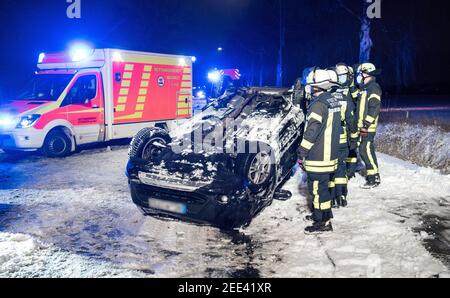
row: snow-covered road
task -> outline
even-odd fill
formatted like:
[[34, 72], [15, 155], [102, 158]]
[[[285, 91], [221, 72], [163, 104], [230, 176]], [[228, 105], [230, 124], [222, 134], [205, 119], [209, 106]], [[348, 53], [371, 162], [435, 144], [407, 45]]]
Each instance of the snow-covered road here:
[[[172, 221], [162, 221], [151, 218], [144, 218], [130, 200], [124, 170], [128, 150], [122, 146], [115, 146], [112, 151], [100, 148], [84, 152], [65, 159], [47, 159], [33, 156], [12, 162], [0, 153], [0, 277], [250, 277], [419, 277], [448, 276], [450, 237], [450, 177], [385, 155], [380, 156], [384, 184], [378, 190], [366, 191], [359, 188], [364, 179], [360, 177], [350, 183], [350, 208], [335, 211], [335, 233], [318, 236], [307, 236], [302, 231], [308, 223], [303, 220], [307, 213], [306, 190], [304, 185], [299, 186], [300, 174], [292, 178], [286, 187], [294, 193], [294, 198], [286, 202], [276, 202], [259, 216], [248, 229], [234, 233], [225, 233], [213, 228]], [[440, 237], [433, 238], [432, 231]]]

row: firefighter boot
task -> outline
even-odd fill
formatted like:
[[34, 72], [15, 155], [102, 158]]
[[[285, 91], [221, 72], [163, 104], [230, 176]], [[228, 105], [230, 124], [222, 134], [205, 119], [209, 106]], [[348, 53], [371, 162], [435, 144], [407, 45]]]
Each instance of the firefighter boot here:
[[328, 222], [317, 222], [313, 224], [313, 225], [306, 228], [305, 229], [305, 233], [308, 234], [318, 234], [328, 232], [333, 232], [333, 227], [331, 221], [326, 221]]
[[346, 196], [342, 195], [343, 196], [339, 196], [334, 199], [333, 204], [334, 204], [333, 208], [337, 208], [337, 209], [341, 207], [344, 208], [348, 206], [348, 204]]
[[365, 185], [362, 186], [363, 189], [372, 189], [378, 187], [381, 183], [381, 179], [379, 174], [371, 176], [369, 176], [367, 177], [367, 181]]
[[312, 215], [308, 215], [305, 217], [305, 221], [308, 221], [315, 222], [314, 216]]
[[341, 207], [346, 208], [348, 205], [347, 197], [343, 195], [338, 199], [339, 201], [339, 203]]
[[339, 209], [341, 207], [340, 198], [334, 198], [332, 202], [332, 208], [335, 209]]
[[356, 173], [352, 171], [347, 171], [347, 176], [349, 181], [355, 178], [356, 178]]

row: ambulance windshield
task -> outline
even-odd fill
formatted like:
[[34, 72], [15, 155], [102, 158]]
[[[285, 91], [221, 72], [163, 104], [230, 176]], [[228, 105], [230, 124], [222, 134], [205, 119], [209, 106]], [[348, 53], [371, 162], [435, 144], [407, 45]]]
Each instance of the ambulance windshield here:
[[74, 75], [72, 74], [42, 74], [40, 75], [35, 75], [34, 77], [22, 91], [16, 99], [19, 100], [33, 100], [54, 101], [58, 100], [58, 99], [64, 90], [68, 85], [72, 79]]

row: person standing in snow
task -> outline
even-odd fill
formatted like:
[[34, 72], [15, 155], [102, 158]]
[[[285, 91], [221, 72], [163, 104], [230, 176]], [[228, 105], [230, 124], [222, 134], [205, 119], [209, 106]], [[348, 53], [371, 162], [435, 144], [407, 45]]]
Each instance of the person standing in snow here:
[[380, 71], [371, 63], [364, 63], [359, 66], [357, 72], [357, 82], [360, 86], [360, 90], [358, 98], [357, 109], [358, 127], [360, 131], [361, 141], [359, 151], [367, 170], [366, 184], [362, 186], [365, 189], [369, 189], [377, 187], [381, 184], [381, 180], [374, 142], [378, 126], [379, 117], [381, 108], [381, 103], [382, 91], [380, 85], [378, 84], [375, 76], [380, 74]]
[[333, 231], [331, 220], [333, 218], [332, 207], [332, 202], [333, 198], [329, 189], [329, 183], [335, 178], [333, 178], [338, 165], [338, 153], [340, 136], [342, 132], [341, 119], [341, 111], [339, 102], [327, 91], [334, 85], [331, 81], [328, 71], [324, 70], [315, 69], [306, 76], [306, 93], [311, 94], [312, 98], [308, 110], [307, 121], [303, 138], [298, 154], [300, 163], [307, 173], [308, 188], [311, 196], [313, 197], [313, 215], [306, 218], [315, 222], [304, 230], [307, 233], [314, 233], [329, 232]]
[[[341, 63], [336, 66], [341, 68], [345, 65], [348, 69], [348, 89], [351, 96], [352, 101], [354, 109], [355, 121], [357, 127], [357, 104], [360, 90], [359, 90], [357, 85], [355, 81], [354, 69], [358, 69], [359, 65], [355, 65], [354, 67], [347, 66], [345, 63]], [[360, 159], [358, 156], [358, 148], [353, 149], [349, 151], [349, 155], [346, 161], [347, 165], [347, 176], [349, 180], [355, 178], [358, 166]], [[359, 129], [358, 131], [358, 140], [359, 138]], [[357, 146], [358, 147], [358, 143]]]
[[334, 208], [347, 207], [348, 184], [347, 167], [347, 161], [350, 151], [354, 151], [357, 149], [359, 136], [356, 118], [355, 115], [355, 107], [349, 89], [351, 80], [350, 71], [347, 65], [340, 63], [334, 69], [329, 72], [333, 74], [333, 79], [338, 87], [334, 90], [333, 95], [340, 102], [341, 108], [341, 116], [343, 132], [340, 137], [339, 158], [339, 162], [334, 181], [335, 191]]

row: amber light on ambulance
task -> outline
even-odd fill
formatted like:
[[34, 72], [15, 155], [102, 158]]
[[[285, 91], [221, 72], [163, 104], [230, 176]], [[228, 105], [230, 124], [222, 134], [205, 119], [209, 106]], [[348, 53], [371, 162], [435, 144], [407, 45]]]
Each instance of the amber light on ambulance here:
[[30, 128], [31, 127], [39, 120], [40, 116], [41, 115], [29, 115], [21, 118], [18, 125], [17, 126], [18, 129]]

